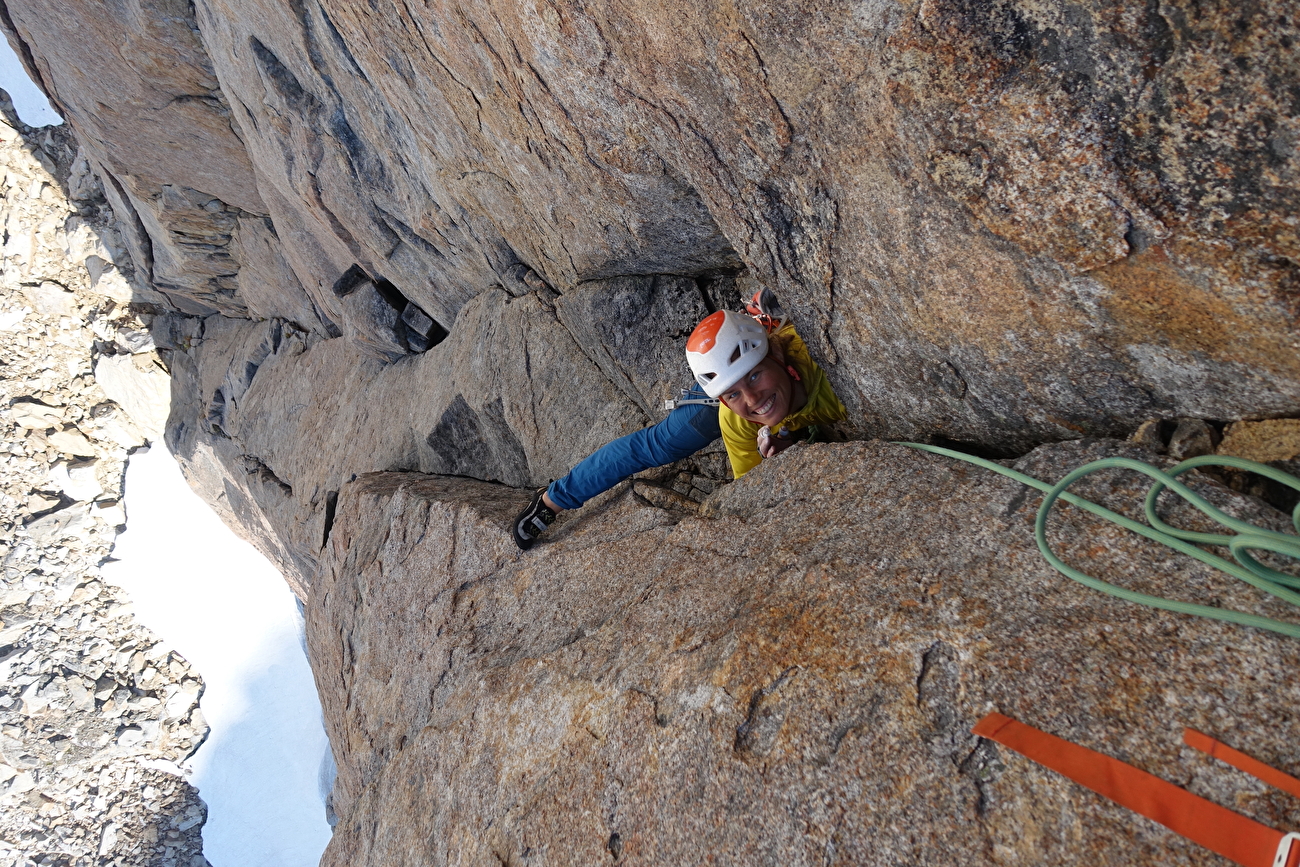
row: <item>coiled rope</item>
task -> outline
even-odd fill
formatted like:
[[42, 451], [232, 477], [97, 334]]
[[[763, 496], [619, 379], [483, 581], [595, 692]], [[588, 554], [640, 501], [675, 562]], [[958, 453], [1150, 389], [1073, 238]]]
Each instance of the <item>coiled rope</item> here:
[[[1300, 638], [1300, 625], [1237, 611], [1168, 599], [1122, 588], [1089, 575], [1065, 563], [1049, 548], [1046, 533], [1049, 514], [1059, 499], [1199, 560], [1300, 608], [1300, 594], [1289, 588], [1300, 588], [1300, 578], [1261, 564], [1250, 552], [1266, 551], [1300, 560], [1300, 536], [1268, 530], [1226, 514], [1192, 491], [1175, 477], [1193, 468], [1214, 465], [1250, 471], [1300, 491], [1300, 479], [1278, 469], [1245, 459], [1211, 455], [1185, 460], [1166, 472], [1142, 461], [1120, 457], [1097, 460], [1077, 468], [1053, 485], [991, 461], [928, 444], [898, 443], [910, 447], [975, 464], [1045, 493], [1035, 521], [1035, 537], [1040, 552], [1055, 569], [1088, 587], [1119, 598], [1160, 609], [1236, 623]], [[1144, 508], [1148, 526], [1066, 491], [1072, 484], [1087, 475], [1108, 468], [1131, 469], [1155, 480], [1147, 495]], [[1235, 532], [1228, 534], [1202, 533], [1174, 528], [1160, 519], [1156, 511], [1158, 496], [1167, 488], [1219, 524]], [[1233, 562], [1200, 548], [1196, 545], [1226, 546], [1237, 561]], [[1300, 503], [1292, 513], [1292, 523], [1300, 533]]]

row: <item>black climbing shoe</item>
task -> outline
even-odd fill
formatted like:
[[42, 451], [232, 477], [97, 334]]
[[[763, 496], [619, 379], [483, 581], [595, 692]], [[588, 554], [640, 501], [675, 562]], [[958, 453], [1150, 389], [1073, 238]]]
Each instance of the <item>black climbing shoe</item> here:
[[526, 508], [519, 513], [514, 520], [513, 527], [514, 540], [521, 550], [529, 550], [539, 536], [556, 520], [557, 514], [542, 501], [548, 487], [542, 487], [535, 492]]

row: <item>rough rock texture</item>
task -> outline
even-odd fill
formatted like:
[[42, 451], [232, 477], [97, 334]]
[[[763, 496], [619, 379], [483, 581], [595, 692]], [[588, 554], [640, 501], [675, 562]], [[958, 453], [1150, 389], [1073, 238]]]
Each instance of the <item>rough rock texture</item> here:
[[0, 91], [0, 174], [0, 213], [7, 235], [0, 274], [0, 464], [0, 716], [0, 865], [134, 865], [204, 867], [201, 832], [207, 811], [179, 765], [208, 735], [198, 703], [204, 684], [187, 662], [136, 621], [123, 591], [101, 580], [99, 569], [126, 517], [120, 501], [127, 452], [146, 441], [141, 425], [108, 398], [92, 371], [120, 359], [131, 372], [158, 364], [142, 320], [112, 297], [132, 294], [114, 255], [129, 269], [101, 191], [89, 182], [75, 143], [65, 129], [30, 130], [18, 123]]
[[1260, 462], [1292, 460], [1300, 456], [1300, 419], [1279, 419], [1259, 422], [1241, 422], [1228, 426], [1217, 453], [1241, 457]]
[[328, 527], [329, 501], [355, 474], [396, 469], [486, 477], [516, 485], [554, 478], [604, 442], [643, 426], [647, 417], [609, 382], [533, 295], [515, 299], [500, 291], [484, 293], [464, 308], [451, 338], [423, 354], [391, 366], [363, 357], [346, 340], [316, 340], [277, 321], [252, 323], [211, 316], [187, 353], [172, 352], [173, 409], [168, 441], [196, 488], [269, 553], [304, 599]]
[[[747, 273], [780, 292], [864, 431], [891, 436], [942, 436], [1012, 451], [1045, 440], [1126, 430], [1153, 414], [1238, 419], [1300, 412], [1300, 370], [1295, 349], [1297, 124], [1295, 22], [1288, 4], [977, 3], [960, 0], [867, 4], [649, 5], [625, 2], [371, 4], [234, 0], [28, 3], [9, 2], [5, 29], [104, 170], [112, 203], [135, 215], [129, 245], [144, 273], [181, 309], [289, 318], [310, 333], [378, 333], [383, 325], [329, 291], [350, 266], [386, 280], [436, 321], [451, 324], [466, 303], [522, 265], [564, 297], [591, 280], [652, 274]], [[82, 60], [111, 45], [101, 63]]]
[[[524, 486], [558, 477], [598, 446], [662, 417], [662, 402], [682, 380], [679, 363], [686, 337], [697, 321], [721, 303], [736, 307], [746, 283], [729, 278], [701, 281], [690, 278], [621, 278], [591, 283], [551, 305], [535, 292], [515, 297], [504, 291], [487, 291], [465, 305], [449, 338], [425, 353], [388, 366], [366, 357], [346, 340], [320, 340], [281, 321], [256, 323], [215, 316], [199, 322], [178, 319], [192, 331], [169, 355], [174, 374], [169, 444], [198, 490], [278, 564], [304, 599], [327, 528], [330, 502], [345, 482], [359, 473], [398, 470], [464, 475]], [[672, 329], [666, 340], [657, 328], [666, 323]]]
[[[1218, 864], [1217, 857], [968, 732], [978, 718], [994, 709], [1121, 758], [1275, 827], [1295, 827], [1297, 802], [1180, 745], [1181, 725], [1195, 726], [1286, 770], [1300, 769], [1294, 713], [1300, 647], [1280, 636], [1129, 605], [1086, 589], [1049, 569], [1033, 545], [1037, 494], [998, 475], [901, 447], [874, 442], [799, 447], [706, 499], [701, 514], [657, 508], [622, 488], [522, 556], [503, 530], [524, 494], [475, 480], [400, 474], [365, 475], [341, 491], [335, 525], [308, 609], [308, 640], [334, 749], [342, 758], [333, 802], [342, 819], [322, 864], [574, 864], [753, 863], [798, 864]], [[1066, 507], [1053, 522], [1049, 538], [1067, 559], [1133, 588], [1283, 617], [1295, 614], [1247, 587]], [[1015, 466], [1048, 480], [1089, 459], [1120, 453], [1163, 461], [1130, 445], [1088, 442], [1039, 448]], [[1143, 485], [1118, 472], [1080, 485], [1079, 492], [1115, 509], [1139, 510]], [[1279, 529], [1283, 515], [1202, 478], [1193, 484], [1228, 510]], [[1194, 524], [1181, 507], [1170, 518]]]
[[[659, 418], [657, 406], [685, 379], [680, 347], [693, 322], [765, 285], [775, 289], [846, 404], [856, 435], [952, 442], [1012, 456], [1045, 442], [1128, 433], [1168, 455], [1211, 452], [1227, 423], [1300, 417], [1297, 19], [1290, 4], [931, 0], [849, 3], [643, 3], [626, 0], [392, 0], [4, 0], [0, 26], [84, 143], [76, 185], [99, 189], [119, 221], [99, 247], [70, 222], [64, 231], [93, 279], [154, 315], [149, 336], [174, 377], [167, 436], [195, 487], [311, 600], [317, 671], [339, 760], [342, 824], [329, 863], [682, 861], [903, 862], [1202, 862], [1208, 857], [963, 734], [991, 706], [1124, 756], [1281, 826], [1290, 807], [1174, 746], [1178, 723], [1195, 724], [1294, 770], [1290, 680], [1295, 651], [1279, 638], [1129, 609], [1048, 573], [1029, 543], [1027, 492], [934, 459], [871, 444], [803, 450], [720, 492], [717, 452], [598, 503], [523, 560], [501, 526], [528, 486], [558, 475], [598, 444]], [[1109, 532], [1061, 541], [1133, 581], [1223, 604], [1264, 604]], [[1028, 463], [1055, 475], [1096, 445], [1035, 451]], [[36, 285], [31, 304], [56, 317], [66, 292]], [[1284, 502], [1257, 478], [1221, 473], [1226, 485]], [[89, 446], [66, 429], [49, 446], [78, 454]], [[134, 356], [145, 335], [120, 333], [109, 342]], [[17, 411], [33, 426], [49, 421], [30, 404]], [[66, 490], [90, 485], [69, 466]]]
[[[193, 481], [211, 498], [235, 489], [226, 516], [306, 586], [338, 480], [376, 469], [420, 469], [537, 485], [564, 470], [592, 443], [647, 422], [684, 377], [676, 348], [692, 321], [761, 284], [775, 288], [848, 407], [857, 434], [966, 442], [1009, 455], [1044, 441], [1126, 433], [1146, 419], [1180, 417], [1221, 422], [1300, 415], [1300, 359], [1296, 335], [1297, 69], [1294, 16], [1281, 0], [1254, 6], [1061, 2], [653, 6], [624, 2], [366, 4], [267, 0], [130, 0], [126, 3], [12, 0], [0, 25], [84, 141], [87, 167], [100, 177], [148, 301], [171, 311], [158, 345], [187, 354], [174, 431]], [[347, 441], [308, 479], [289, 464], [317, 460], [320, 438], [271, 409], [219, 435], [206, 420], [259, 369], [266, 330], [298, 334], [311, 357], [343, 358], [284, 385], [313, 431], [330, 423], [311, 408], [339, 406]], [[500, 368], [503, 387], [461, 396], [432, 373], [476, 365]], [[436, 362], [420, 357], [445, 329], [459, 348]], [[548, 404], [522, 396], [549, 391], [572, 369], [571, 390]], [[495, 323], [503, 294], [527, 305]], [[513, 316], [536, 321], [522, 347]], [[212, 315], [277, 322], [237, 326]]]

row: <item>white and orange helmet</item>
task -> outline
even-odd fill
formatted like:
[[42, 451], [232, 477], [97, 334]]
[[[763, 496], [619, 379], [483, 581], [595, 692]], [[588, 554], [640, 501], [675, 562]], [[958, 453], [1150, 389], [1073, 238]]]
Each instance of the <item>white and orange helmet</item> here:
[[749, 372], [767, 355], [769, 347], [767, 330], [750, 316], [730, 311], [717, 311], [700, 322], [689, 337], [686, 346], [687, 360], [697, 382], [709, 397], [717, 398]]

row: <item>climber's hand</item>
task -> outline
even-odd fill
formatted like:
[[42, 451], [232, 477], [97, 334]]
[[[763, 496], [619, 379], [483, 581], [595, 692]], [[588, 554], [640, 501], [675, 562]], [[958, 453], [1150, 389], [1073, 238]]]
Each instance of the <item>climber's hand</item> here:
[[768, 425], [759, 429], [757, 437], [758, 451], [763, 458], [771, 458], [783, 451], [794, 443], [794, 439], [786, 431], [782, 431], [782, 435], [773, 436]]

